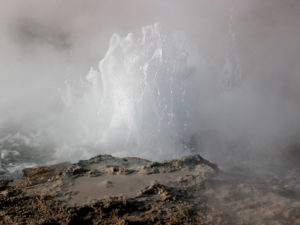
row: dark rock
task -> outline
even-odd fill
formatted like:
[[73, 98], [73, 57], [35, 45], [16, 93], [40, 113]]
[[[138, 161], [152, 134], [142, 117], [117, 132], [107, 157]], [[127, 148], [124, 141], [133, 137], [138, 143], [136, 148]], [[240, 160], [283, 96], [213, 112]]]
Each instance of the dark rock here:
[[79, 165], [74, 165], [70, 167], [69, 167], [66, 171], [67, 174], [72, 175], [82, 175], [89, 171], [90, 170], [86, 168]]
[[0, 191], [2, 191], [6, 189], [7, 189], [9, 183], [13, 181], [11, 180], [0, 180]]
[[24, 178], [25, 177], [27, 177], [29, 173], [30, 173], [36, 169], [37, 168], [26, 168], [22, 170]]

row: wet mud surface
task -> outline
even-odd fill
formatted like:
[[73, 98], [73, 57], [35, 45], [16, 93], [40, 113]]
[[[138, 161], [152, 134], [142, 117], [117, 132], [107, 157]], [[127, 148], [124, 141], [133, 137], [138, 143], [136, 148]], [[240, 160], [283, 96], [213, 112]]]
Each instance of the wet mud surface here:
[[0, 181], [0, 224], [69, 224], [207, 224], [300, 224], [300, 184], [287, 184], [250, 177], [225, 173], [220, 170], [213, 164], [198, 155], [190, 156], [181, 159], [161, 162], [153, 162], [138, 158], [116, 158], [109, 155], [100, 155], [89, 160], [80, 161], [75, 164], [64, 163], [47, 167], [26, 170], [24, 180], [13, 185], [7, 181]]

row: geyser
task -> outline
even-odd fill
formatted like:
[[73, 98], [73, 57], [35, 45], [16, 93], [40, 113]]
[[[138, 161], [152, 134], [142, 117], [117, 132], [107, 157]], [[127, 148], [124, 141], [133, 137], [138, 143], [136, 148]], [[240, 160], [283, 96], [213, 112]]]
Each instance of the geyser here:
[[[75, 161], [93, 156], [97, 154], [112, 154], [118, 156], [136, 156], [158, 160], [179, 157], [190, 153], [187, 141], [192, 134], [189, 126], [191, 106], [187, 100], [187, 96], [193, 96], [190, 84], [194, 82], [197, 75], [194, 68], [189, 62], [189, 55], [183, 43], [183, 38], [175, 35], [166, 35], [162, 33], [159, 23], [154, 25], [143, 27], [141, 37], [136, 37], [132, 34], [122, 37], [116, 34], [112, 36], [108, 50], [104, 58], [100, 61], [98, 69], [91, 69], [87, 76], [77, 84], [66, 82], [65, 88], [60, 91], [61, 97], [60, 109], [34, 120], [31, 126], [30, 130], [5, 137], [2, 142], [10, 142], [1, 149], [2, 155], [15, 157], [9, 157], [10, 161], [2, 165], [3, 169], [19, 167], [20, 161], [29, 160], [24, 154], [30, 155], [30, 163], [42, 162], [33, 158], [40, 154], [48, 158], [41, 161], [51, 163], [62, 161]], [[5, 163], [4, 156], [1, 163]], [[24, 167], [29, 165], [24, 163]]]
[[[190, 107], [186, 101], [186, 93], [190, 91], [187, 87], [189, 80], [193, 78], [193, 67], [189, 65], [187, 52], [174, 37], [169, 37], [161, 33], [159, 24], [142, 28], [142, 38], [137, 38], [132, 34], [122, 37], [115, 35], [111, 38], [110, 45], [106, 55], [99, 63], [99, 70], [91, 69], [84, 82], [81, 97], [77, 97], [79, 92], [69, 85], [63, 99], [66, 106], [63, 122], [64, 126], [58, 129], [70, 129], [65, 132], [72, 134], [67, 144], [71, 158], [75, 151], [82, 156], [103, 153], [126, 156], [131, 155], [154, 159], [174, 158], [187, 153], [185, 147], [184, 140], [188, 137], [189, 113]], [[61, 159], [65, 154], [66, 150], [58, 146], [55, 152]]]

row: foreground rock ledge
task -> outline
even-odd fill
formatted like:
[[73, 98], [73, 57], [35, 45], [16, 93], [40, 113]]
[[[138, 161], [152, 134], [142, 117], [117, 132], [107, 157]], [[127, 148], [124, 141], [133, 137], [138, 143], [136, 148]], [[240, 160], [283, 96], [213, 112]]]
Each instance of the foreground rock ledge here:
[[176, 160], [160, 162], [153, 162], [135, 157], [118, 158], [107, 155], [100, 155], [89, 160], [80, 161], [75, 164], [64, 163], [25, 171], [26, 177], [22, 182], [14, 186], [7, 186], [7, 182], [1, 181], [0, 206], [0, 224], [69, 224], [199, 224], [300, 224], [300, 199], [299, 184], [289, 185], [266, 182], [252, 178], [223, 173], [213, 164], [198, 155], [191, 156]]

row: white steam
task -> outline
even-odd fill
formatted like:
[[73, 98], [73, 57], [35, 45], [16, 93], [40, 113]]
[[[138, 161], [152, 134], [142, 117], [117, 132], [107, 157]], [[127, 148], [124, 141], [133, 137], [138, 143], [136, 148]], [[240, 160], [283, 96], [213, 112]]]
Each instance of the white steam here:
[[59, 126], [58, 131], [64, 129], [72, 136], [67, 140], [63, 140], [67, 145], [56, 148], [56, 154], [61, 159], [65, 157], [67, 152], [72, 157], [90, 156], [101, 153], [110, 153], [116, 155], [132, 155], [159, 160], [165, 158], [174, 158], [188, 153], [184, 142], [192, 133], [188, 133], [189, 119], [189, 110], [191, 106], [186, 103], [186, 92], [192, 91], [187, 88], [187, 84], [193, 77], [193, 69], [188, 63], [188, 54], [179, 41], [160, 32], [160, 28], [158, 24], [142, 28], [142, 38], [137, 38], [132, 34], [122, 37], [115, 35], [111, 38], [110, 45], [106, 55], [99, 63], [99, 70], [91, 69], [82, 85], [84, 87], [82, 96], [78, 98], [78, 89], [74, 90], [69, 84], [63, 97], [66, 108], [63, 114], [62, 127]]

